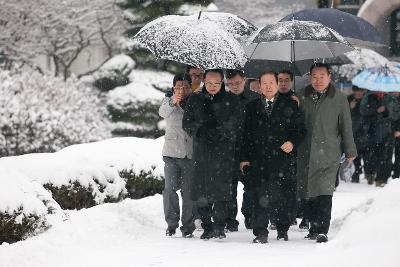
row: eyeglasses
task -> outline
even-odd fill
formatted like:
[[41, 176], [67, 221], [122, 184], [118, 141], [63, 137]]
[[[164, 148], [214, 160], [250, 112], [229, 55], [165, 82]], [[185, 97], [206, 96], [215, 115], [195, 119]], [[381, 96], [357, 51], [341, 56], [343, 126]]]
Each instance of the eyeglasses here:
[[222, 84], [222, 82], [205, 82], [205, 85], [208, 86], [221, 86]]

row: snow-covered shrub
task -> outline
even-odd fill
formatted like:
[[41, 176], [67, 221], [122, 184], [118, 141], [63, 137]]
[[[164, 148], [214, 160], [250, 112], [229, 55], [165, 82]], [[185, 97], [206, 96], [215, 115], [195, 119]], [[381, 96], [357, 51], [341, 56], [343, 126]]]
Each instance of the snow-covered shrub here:
[[[126, 86], [118, 87], [108, 93], [107, 98], [107, 106], [112, 122], [114, 123], [112, 133], [117, 136], [157, 137], [159, 137], [162, 133], [158, 127], [158, 123], [161, 119], [158, 114], [158, 110], [164, 95], [163, 91], [158, 90], [152, 85], [150, 81], [144, 81], [145, 77], [141, 77]], [[153, 76], [152, 83], [156, 83], [161, 88], [165, 87], [165, 83], [156, 76]]]
[[[88, 173], [80, 175], [75, 178], [71, 179], [67, 182], [57, 181], [53, 180], [44, 184], [44, 187], [51, 192], [54, 200], [64, 209], [76, 209], [89, 208], [99, 204], [117, 202], [123, 199], [126, 195], [125, 184], [119, 176], [115, 177], [114, 173], [108, 172], [111, 176], [106, 177], [107, 174], [103, 173], [101, 174], [102, 178], [94, 176], [93, 178], [91, 175], [92, 171], [86, 170]], [[99, 169], [98, 172], [105, 171]]]
[[8, 170], [0, 167], [0, 244], [4, 242], [11, 243], [19, 241], [43, 231], [52, 225], [52, 223], [65, 219], [65, 215], [58, 204], [52, 198], [50, 194], [39, 183], [30, 180], [25, 176], [18, 172]]
[[16, 155], [35, 152], [52, 152], [73, 144], [95, 141], [109, 137], [110, 132], [104, 118], [106, 113], [100, 104], [100, 100], [92, 89], [86, 87], [76, 79], [72, 77], [65, 81], [61, 78], [45, 75], [32, 71], [27, 71], [12, 74], [6, 71], [0, 71], [0, 156]]
[[125, 85], [129, 83], [129, 75], [134, 68], [135, 67], [135, 63], [130, 57], [126, 55], [121, 54], [114, 57], [109, 60], [97, 71], [92, 75], [94, 81], [93, 85], [99, 89], [103, 91], [108, 91], [113, 89], [116, 87]]
[[138, 174], [131, 170], [124, 170], [120, 172], [120, 176], [126, 181], [126, 188], [128, 192], [127, 196], [128, 198], [137, 199], [153, 195], [158, 193], [161, 194], [164, 187], [164, 178], [156, 175], [153, 171], [155, 167], [150, 170], [146, 171], [142, 170]]

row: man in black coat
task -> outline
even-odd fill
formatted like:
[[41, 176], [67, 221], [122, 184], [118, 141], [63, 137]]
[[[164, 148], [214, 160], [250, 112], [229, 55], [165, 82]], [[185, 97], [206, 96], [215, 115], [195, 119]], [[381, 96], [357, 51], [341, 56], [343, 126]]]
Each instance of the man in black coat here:
[[369, 184], [373, 184], [375, 181], [375, 185], [379, 187], [384, 186], [391, 175], [394, 140], [392, 125], [392, 123], [400, 119], [400, 105], [397, 99], [393, 96], [389, 94], [381, 92], [368, 92], [363, 98], [360, 105], [360, 112], [363, 118], [365, 124], [363, 136], [367, 137], [366, 144], [368, 141], [368, 150], [363, 157], [367, 159], [364, 166], [365, 171], [365, 175]]
[[241, 176], [241, 172], [239, 167], [240, 163], [240, 147], [242, 143], [242, 132], [245, 110], [246, 105], [251, 101], [255, 99], [260, 98], [260, 94], [256, 93], [245, 88], [246, 82], [246, 78], [243, 71], [232, 69], [226, 71], [227, 84], [229, 88], [229, 93], [235, 95], [238, 99], [242, 117], [241, 120], [240, 132], [237, 139], [235, 149], [235, 157], [236, 167], [234, 176], [232, 178], [232, 199], [228, 207], [228, 218], [226, 222], [227, 223], [226, 227], [227, 231], [233, 232], [238, 231], [238, 227], [239, 223], [236, 218], [238, 212], [237, 197], [237, 189], [239, 178], [244, 185], [243, 201], [241, 211], [245, 218], [245, 226], [247, 229], [251, 229], [251, 224], [254, 199], [252, 190], [249, 187], [246, 182], [247, 176]]
[[239, 105], [237, 97], [225, 91], [223, 80], [224, 76], [222, 70], [216, 69], [205, 71], [204, 86], [200, 92], [193, 93], [187, 102], [182, 122], [183, 128], [189, 135], [193, 136], [193, 150], [192, 161], [194, 170], [190, 188], [192, 200], [197, 201], [198, 213], [200, 214], [204, 231], [200, 238], [206, 240], [213, 237], [222, 238], [226, 237], [224, 231], [226, 223], [228, 202], [232, 200], [231, 192], [232, 178], [235, 172], [235, 158], [234, 160], [236, 139], [240, 121], [240, 114]]
[[365, 93], [365, 90], [354, 85], [352, 88], [353, 94], [347, 96], [350, 107], [351, 115], [354, 140], [356, 144], [358, 156], [354, 161], [355, 171], [352, 177], [352, 183], [359, 183], [359, 176], [363, 173], [362, 169], [363, 167], [361, 163], [361, 158], [365, 163], [366, 159], [363, 156], [365, 149], [365, 143], [363, 127], [363, 119], [360, 112], [360, 105]]
[[295, 150], [305, 135], [304, 119], [296, 101], [288, 97], [279, 96], [277, 87], [278, 79], [276, 73], [266, 71], [260, 77], [260, 84], [264, 98], [257, 99], [247, 104], [244, 132], [244, 140], [241, 152], [241, 162], [240, 166], [242, 170], [250, 169], [252, 180], [252, 186], [255, 193], [255, 202], [253, 216], [253, 233], [256, 237], [252, 242], [259, 243], [267, 243], [268, 237], [268, 221], [270, 213], [275, 218], [278, 234], [277, 239], [288, 240], [287, 232], [291, 224], [294, 201], [296, 197], [296, 163]]

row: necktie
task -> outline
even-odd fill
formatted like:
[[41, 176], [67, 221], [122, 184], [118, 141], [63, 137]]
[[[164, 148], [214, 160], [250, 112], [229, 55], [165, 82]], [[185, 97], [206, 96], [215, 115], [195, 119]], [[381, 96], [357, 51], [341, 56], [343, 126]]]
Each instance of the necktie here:
[[272, 106], [273, 102], [271, 101], [267, 101], [267, 105], [266, 110], [268, 115], [271, 115], [272, 111]]

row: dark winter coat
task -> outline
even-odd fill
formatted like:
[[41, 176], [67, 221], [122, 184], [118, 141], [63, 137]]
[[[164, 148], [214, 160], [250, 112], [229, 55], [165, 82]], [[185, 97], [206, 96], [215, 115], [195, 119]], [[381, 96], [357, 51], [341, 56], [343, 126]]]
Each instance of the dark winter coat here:
[[[241, 151], [241, 161], [250, 161], [251, 185], [255, 187], [268, 187], [269, 184], [277, 182], [281, 184], [296, 184], [291, 181], [286, 180], [294, 180], [296, 176], [296, 151], [298, 147], [305, 135], [304, 117], [300, 111], [297, 102], [288, 97], [277, 95], [273, 105], [272, 113], [268, 116], [266, 109], [266, 100], [260, 98], [253, 101], [247, 105], [244, 131], [244, 139]], [[293, 142], [294, 148], [291, 153], [285, 153], [280, 147], [287, 141]]]
[[188, 100], [183, 118], [183, 128], [189, 135], [193, 136], [193, 154], [192, 159], [194, 170], [194, 174], [191, 183], [191, 196], [193, 200], [208, 201], [208, 202], [219, 201], [227, 201], [231, 199], [231, 189], [232, 177], [236, 166], [234, 158], [235, 146], [236, 138], [240, 122], [240, 112], [238, 98], [222, 89], [217, 95], [211, 96], [203, 87], [202, 91], [193, 93]]
[[235, 146], [235, 159], [237, 163], [237, 169], [236, 167], [237, 174], [234, 178], [239, 178], [241, 174], [240, 167], [240, 152], [241, 146], [243, 142], [243, 133], [244, 123], [246, 111], [246, 107], [248, 103], [256, 99], [261, 98], [261, 95], [257, 93], [247, 89], [245, 89], [242, 94], [238, 95], [235, 95], [238, 99], [240, 110], [241, 117], [238, 134], [237, 135], [237, 140]]
[[325, 94], [316, 102], [313, 97], [315, 89], [310, 85], [301, 90], [298, 95], [300, 99], [300, 107], [303, 111], [305, 115], [305, 121], [307, 132], [305, 140], [300, 146], [298, 152], [298, 197], [303, 198], [315, 197], [322, 195], [332, 195], [334, 191], [336, 178], [342, 153], [344, 152], [347, 157], [357, 156], [357, 152], [353, 137], [350, 109], [346, 96], [340, 92], [330, 83]]
[[[364, 123], [365, 125], [363, 135], [367, 137], [368, 147], [377, 144], [381, 144], [388, 141], [393, 141], [392, 122], [400, 119], [400, 106], [398, 100], [393, 96], [389, 94], [385, 94], [384, 99], [380, 99], [372, 92], [368, 92], [364, 97], [361, 103], [360, 112], [363, 117]], [[378, 113], [377, 110], [381, 106], [385, 106], [386, 108], [385, 112], [381, 113]]]
[[[358, 99], [356, 105], [353, 109], [350, 108], [351, 113], [352, 125], [354, 139], [358, 151], [363, 151], [366, 147], [366, 142], [368, 142], [367, 138], [364, 133], [365, 132], [365, 128], [367, 127], [360, 112], [361, 100], [363, 99]], [[352, 94], [347, 97], [349, 104], [355, 99], [354, 94]]]

